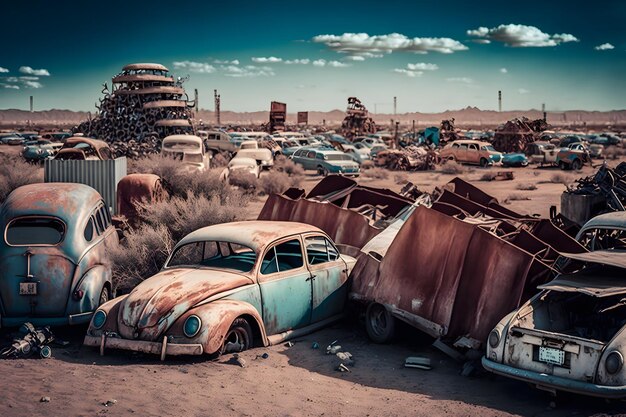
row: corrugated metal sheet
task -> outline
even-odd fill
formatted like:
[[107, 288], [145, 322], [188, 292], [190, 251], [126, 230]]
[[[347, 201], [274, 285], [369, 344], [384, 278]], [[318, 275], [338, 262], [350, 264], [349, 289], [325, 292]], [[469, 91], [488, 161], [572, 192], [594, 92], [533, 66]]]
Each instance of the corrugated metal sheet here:
[[107, 160], [103, 161], [93, 160], [49, 160], [45, 161], [44, 182], [57, 182], [80, 183], [88, 185], [97, 190], [101, 195], [113, 214], [116, 214], [117, 203], [116, 198], [116, 190], [118, 182], [127, 174], [127, 160], [125, 156], [114, 160]]

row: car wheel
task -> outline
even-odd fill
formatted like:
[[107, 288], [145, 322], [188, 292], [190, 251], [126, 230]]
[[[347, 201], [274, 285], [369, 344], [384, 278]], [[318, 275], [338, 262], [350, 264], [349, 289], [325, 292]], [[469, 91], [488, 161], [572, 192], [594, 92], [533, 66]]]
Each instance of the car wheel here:
[[567, 166], [564, 161], [559, 161], [558, 165], [561, 170], [567, 170]]
[[238, 318], [234, 320], [225, 336], [223, 345], [220, 354], [239, 352], [249, 349], [252, 345], [252, 330], [250, 324], [244, 318]]
[[99, 297], [98, 306], [100, 306], [109, 301], [110, 297], [108, 288], [105, 285], [102, 290]]
[[489, 165], [489, 161], [485, 158], [481, 158], [480, 161], [480, 166], [484, 168], [488, 166]]
[[572, 162], [572, 168], [573, 170], [577, 170], [581, 169], [582, 165], [580, 160], [578, 159], [577, 159]]
[[368, 335], [371, 340], [377, 343], [386, 343], [392, 340], [395, 332], [395, 319], [387, 309], [383, 305], [376, 303], [371, 303], [366, 310], [366, 330]]

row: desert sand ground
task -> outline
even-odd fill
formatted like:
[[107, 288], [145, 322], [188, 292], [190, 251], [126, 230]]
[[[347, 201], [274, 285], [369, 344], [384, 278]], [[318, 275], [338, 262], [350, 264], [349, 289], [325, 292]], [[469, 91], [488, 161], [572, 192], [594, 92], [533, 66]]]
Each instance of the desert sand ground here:
[[[430, 346], [431, 341], [407, 326], [394, 344], [378, 345], [370, 343], [359, 320], [343, 322], [299, 339], [290, 347], [283, 345], [253, 349], [241, 354], [247, 364], [245, 368], [228, 363], [230, 356], [212, 360], [201, 358], [169, 358], [163, 363], [155, 357], [110, 350], [101, 358], [96, 349], [82, 347], [81, 342], [85, 328], [61, 329], [56, 335], [71, 342], [67, 347], [53, 347], [52, 359], [0, 360], [0, 416], [89, 416], [98, 415], [121, 416], [347, 416], [522, 415], [557, 416], [600, 415], [626, 413], [626, 404], [560, 393], [556, 398], [523, 383], [487, 374], [469, 378], [460, 375], [461, 365]], [[550, 182], [553, 174], [564, 174], [558, 169], [517, 168], [514, 181], [490, 182], [478, 181], [485, 172], [503, 170], [496, 167], [485, 169], [474, 168], [462, 176], [502, 201], [509, 199], [508, 207], [519, 212], [548, 216], [549, 205], [559, 205], [563, 185]], [[407, 178], [426, 192], [444, 184], [455, 176], [436, 172], [407, 173]], [[355, 357], [355, 365], [349, 374], [335, 371], [338, 361], [335, 356], [325, 354], [325, 346], [335, 340]], [[406, 356], [427, 356], [434, 366], [431, 371], [403, 368]], [[365, 184], [398, 190], [393, 171], [385, 180], [358, 179]], [[260, 197], [250, 207], [249, 218], [255, 218], [264, 202]], [[581, 173], [564, 173], [572, 178], [593, 174], [595, 169], [586, 166]], [[303, 183], [309, 190], [320, 178], [310, 175]], [[537, 190], [520, 191], [517, 184], [536, 184]], [[312, 349], [313, 342], [319, 343], [320, 349]], [[41, 402], [42, 397], [50, 397], [50, 402]]]

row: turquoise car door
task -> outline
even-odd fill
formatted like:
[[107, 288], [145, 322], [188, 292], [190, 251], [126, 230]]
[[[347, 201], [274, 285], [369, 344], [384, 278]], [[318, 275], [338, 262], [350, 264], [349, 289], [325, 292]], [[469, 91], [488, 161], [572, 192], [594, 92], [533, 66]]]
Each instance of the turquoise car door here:
[[306, 235], [305, 242], [307, 264], [312, 276], [312, 324], [342, 313], [347, 296], [347, 283], [348, 277], [347, 266], [332, 243], [323, 235]]
[[311, 323], [312, 298], [312, 284], [311, 275], [304, 261], [301, 239], [292, 237], [274, 245], [265, 252], [261, 264], [258, 277], [263, 307], [263, 321], [268, 335], [274, 334], [292, 329], [304, 327]]

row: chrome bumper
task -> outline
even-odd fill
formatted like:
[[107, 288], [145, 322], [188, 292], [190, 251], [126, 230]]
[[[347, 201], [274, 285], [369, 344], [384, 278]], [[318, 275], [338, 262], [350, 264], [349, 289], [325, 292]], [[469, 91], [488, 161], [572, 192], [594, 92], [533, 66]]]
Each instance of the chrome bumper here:
[[118, 337], [107, 336], [103, 334], [99, 337], [95, 336], [86, 335], [84, 341], [85, 346], [100, 347], [100, 354], [103, 355], [106, 348], [121, 349], [159, 355], [163, 361], [167, 355], [199, 355], [203, 354], [203, 346], [200, 344], [182, 344], [168, 343], [166, 335], [161, 342], [156, 342], [137, 340], [131, 340]]
[[513, 367], [495, 362], [483, 357], [482, 364], [485, 369], [493, 373], [512, 378], [531, 383], [540, 387], [546, 387], [558, 390], [571, 392], [579, 394], [605, 398], [622, 398], [626, 397], [626, 386], [606, 386], [580, 381], [565, 378], [526, 370]]

